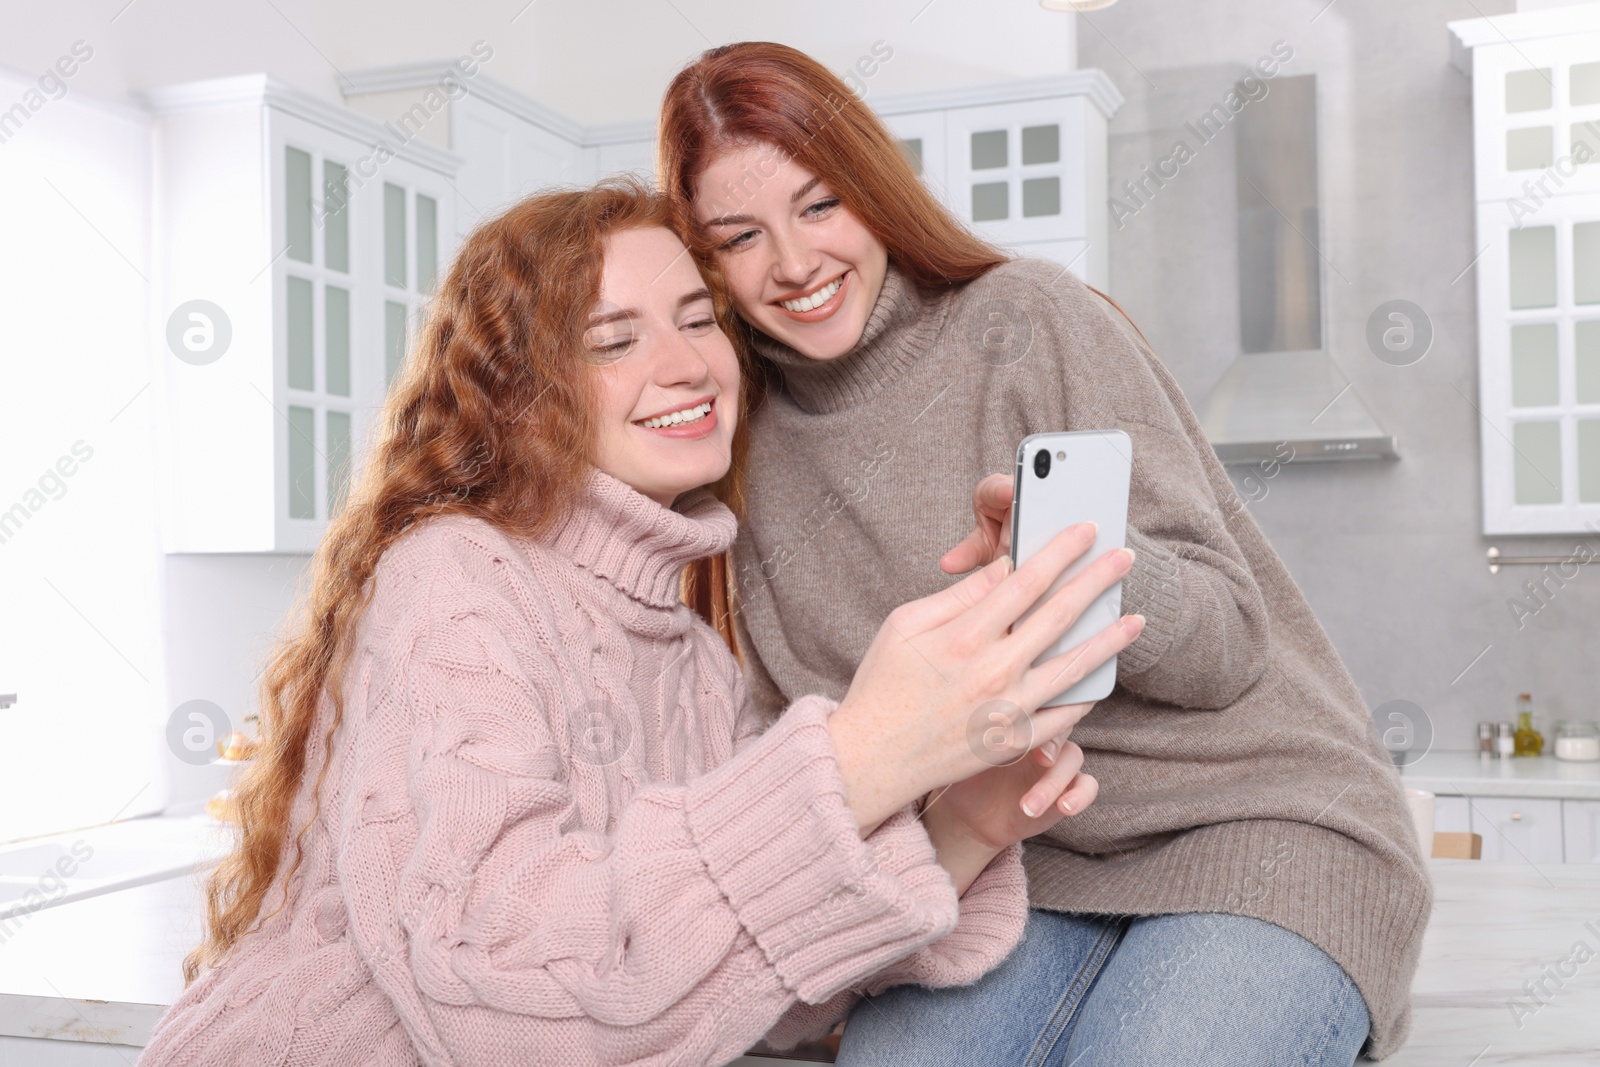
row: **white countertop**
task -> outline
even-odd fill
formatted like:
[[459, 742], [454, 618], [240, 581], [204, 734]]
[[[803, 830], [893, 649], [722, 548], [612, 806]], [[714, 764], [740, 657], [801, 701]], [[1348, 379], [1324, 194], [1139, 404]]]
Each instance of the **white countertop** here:
[[199, 942], [201, 923], [200, 883], [197, 877], [178, 877], [40, 910], [10, 923], [11, 933], [0, 947], [0, 1035], [62, 1039], [143, 1046], [156, 1021], [182, 990], [181, 960]]
[[[1545, 865], [1541, 873], [1528, 864], [1431, 859], [1436, 905], [1425, 935], [1420, 967], [1413, 985], [1413, 1029], [1406, 1047], [1384, 1062], [1385, 1067], [1482, 1067], [1509, 1064], [1594, 1066], [1600, 1062], [1600, 864]], [[1581, 941], [1595, 957], [1584, 964], [1566, 964], [1561, 988], [1545, 978], [1548, 993], [1541, 1007], [1524, 992], [1523, 983], [1540, 981], [1547, 967], [1563, 966]]]
[[[1551, 865], [1539, 873], [1527, 865], [1433, 859], [1437, 906], [1425, 936], [1421, 966], [1414, 985], [1414, 1023], [1409, 1045], [1385, 1063], [1397, 1067], [1488, 1067], [1493, 1064], [1586, 1065], [1600, 1063], [1600, 1058], [1600, 865]], [[160, 1014], [182, 988], [181, 958], [198, 941], [200, 922], [198, 881], [178, 878], [38, 911], [0, 947], [0, 1035], [143, 1045]], [[1596, 954], [1518, 1026], [1510, 1006], [1526, 981], [1538, 981], [1544, 968], [1562, 963], [1581, 940]], [[747, 1058], [740, 1063], [777, 1067], [787, 1061]]]
[[1485, 759], [1476, 753], [1430, 752], [1417, 762], [1400, 769], [1406, 785], [1443, 795], [1530, 797], [1568, 799], [1600, 799], [1600, 762], [1562, 761], [1548, 755], [1535, 758]]

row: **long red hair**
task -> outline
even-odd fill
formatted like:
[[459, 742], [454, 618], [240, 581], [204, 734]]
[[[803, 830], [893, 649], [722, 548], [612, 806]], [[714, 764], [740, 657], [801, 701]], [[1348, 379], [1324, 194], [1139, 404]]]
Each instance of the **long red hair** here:
[[[934, 197], [912, 169], [897, 140], [877, 116], [841, 79], [804, 52], [773, 42], [742, 42], [711, 48], [677, 74], [665, 92], [657, 127], [657, 176], [685, 242], [701, 261], [702, 273], [720, 281], [714, 247], [693, 211], [697, 180], [721, 152], [762, 143], [777, 148], [777, 163], [793, 160], [824, 181], [841, 202], [886, 248], [890, 259], [922, 288], [942, 288], [968, 283], [1011, 259], [1009, 254], [973, 233]], [[699, 597], [692, 603], [710, 619], [731, 619], [734, 597], [728, 560], [720, 556], [694, 565], [687, 577]], [[749, 409], [759, 404], [772, 372], [757, 360], [745, 378]], [[751, 327], [740, 319], [735, 337], [742, 351], [750, 350]], [[742, 500], [739, 466], [730, 471], [730, 496]], [[1094, 291], [1138, 330], [1117, 302], [1091, 286]], [[773, 175], [753, 175], [758, 183]]]
[[[677, 229], [701, 262], [702, 274], [720, 283], [716, 256], [693, 210], [696, 180], [721, 151], [758, 142], [770, 145], [826, 182], [831, 192], [886, 246], [890, 258], [922, 287], [962, 284], [1007, 261], [1008, 255], [971, 232], [929, 193], [880, 119], [832, 72], [799, 50], [770, 42], [743, 42], [709, 49], [676, 76], [667, 89], [657, 124], [657, 176], [672, 209]], [[725, 554], [691, 565], [685, 572], [685, 601], [716, 625], [737, 655], [739, 651], [731, 623], [735, 597], [730, 564]], [[748, 409], [760, 404], [770, 371], [756, 363], [744, 377]], [[741, 467], [736, 463], [728, 478], [728, 498], [742, 502]], [[740, 351], [749, 351], [750, 327], [739, 319], [732, 332]]]
[[[467, 238], [434, 296], [420, 335], [383, 408], [371, 455], [343, 510], [333, 517], [312, 561], [311, 581], [295, 622], [266, 665], [260, 689], [261, 744], [234, 790], [240, 825], [237, 846], [208, 879], [205, 939], [183, 962], [186, 983], [217, 963], [264, 918], [268, 895], [289, 853], [293, 854], [274, 913], [287, 903], [290, 881], [301, 860], [300, 837], [308, 827], [291, 827], [291, 808], [302, 784], [320, 696], [329, 693], [334, 712], [321, 741], [329, 748], [343, 713], [341, 678], [380, 556], [417, 522], [446, 513], [473, 516], [520, 535], [538, 538], [580, 498], [592, 467], [594, 391], [590, 366], [581, 358], [583, 326], [600, 292], [605, 238], [614, 232], [669, 223], [669, 208], [657, 194], [634, 180], [615, 179], [585, 190], [535, 195], [478, 228]], [[736, 459], [742, 454], [748, 436], [740, 417], [733, 444]], [[724, 482], [714, 488], [737, 504], [737, 489]], [[726, 301], [718, 297], [718, 318], [728, 318]]]

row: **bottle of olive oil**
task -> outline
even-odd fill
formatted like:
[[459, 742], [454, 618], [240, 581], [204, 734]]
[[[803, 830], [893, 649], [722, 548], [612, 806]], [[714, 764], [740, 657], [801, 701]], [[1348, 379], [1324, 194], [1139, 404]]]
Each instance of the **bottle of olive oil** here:
[[1531, 694], [1523, 693], [1517, 697], [1517, 726], [1513, 736], [1515, 757], [1537, 757], [1541, 755], [1544, 740], [1541, 734], [1533, 727]]

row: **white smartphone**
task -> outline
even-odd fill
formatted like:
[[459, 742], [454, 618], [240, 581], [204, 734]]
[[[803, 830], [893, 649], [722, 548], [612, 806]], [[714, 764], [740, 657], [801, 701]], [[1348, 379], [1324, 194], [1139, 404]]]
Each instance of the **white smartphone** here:
[[[1036, 433], [1023, 439], [1018, 448], [1012, 512], [1011, 556], [1014, 566], [1020, 566], [1062, 530], [1079, 522], [1092, 521], [1098, 525], [1095, 543], [1063, 572], [1040, 603], [1107, 552], [1125, 546], [1131, 467], [1131, 440], [1123, 430]], [[1121, 617], [1121, 581], [1098, 596], [1061, 639], [1039, 656], [1038, 663], [1072, 649]], [[1115, 656], [1041, 706], [1051, 707], [1096, 701], [1110, 695], [1116, 680]]]

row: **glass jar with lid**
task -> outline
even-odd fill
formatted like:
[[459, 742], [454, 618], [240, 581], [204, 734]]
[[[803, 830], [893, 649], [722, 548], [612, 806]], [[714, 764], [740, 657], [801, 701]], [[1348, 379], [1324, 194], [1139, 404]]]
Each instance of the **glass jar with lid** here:
[[1600, 761], [1600, 726], [1593, 721], [1577, 720], [1564, 720], [1557, 723], [1555, 739], [1554, 754], [1559, 759], [1574, 761]]

